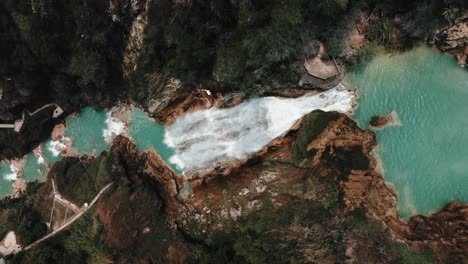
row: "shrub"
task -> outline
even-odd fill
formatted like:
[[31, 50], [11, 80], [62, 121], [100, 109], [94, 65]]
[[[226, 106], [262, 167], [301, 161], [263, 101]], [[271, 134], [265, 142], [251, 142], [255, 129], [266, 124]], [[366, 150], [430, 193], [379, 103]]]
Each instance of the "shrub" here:
[[239, 84], [239, 81], [242, 76], [244, 72], [245, 62], [245, 55], [240, 45], [236, 45], [231, 47], [224, 47], [219, 49], [218, 52], [214, 68], [213, 75], [214, 79], [228, 86], [235, 87]]

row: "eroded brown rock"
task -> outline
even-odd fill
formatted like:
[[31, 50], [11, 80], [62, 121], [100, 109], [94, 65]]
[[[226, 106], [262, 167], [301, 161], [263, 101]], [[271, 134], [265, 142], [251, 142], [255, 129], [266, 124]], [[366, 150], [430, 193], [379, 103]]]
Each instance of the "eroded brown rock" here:
[[164, 109], [164, 111], [155, 112], [154, 118], [157, 122], [165, 125], [169, 125], [173, 123], [176, 119], [178, 117], [187, 112], [206, 109], [216, 106], [220, 106], [222, 102], [222, 96], [220, 93], [210, 92], [209, 90], [201, 89], [195, 89], [191, 91], [179, 93], [175, 95], [170, 103]]
[[443, 29], [434, 36], [434, 43], [437, 48], [444, 52], [448, 52], [456, 57], [458, 63], [463, 65], [467, 65], [468, 55], [468, 15], [465, 16], [456, 20], [454, 24], [450, 26]]
[[369, 123], [372, 128], [377, 129], [382, 129], [388, 126], [401, 126], [401, 122], [396, 112], [392, 111], [391, 113], [385, 116], [373, 116], [370, 121]]
[[[215, 232], [228, 229], [235, 223], [253, 214], [271, 209], [273, 214], [280, 213], [291, 208], [301, 211], [331, 209], [341, 216], [319, 226], [276, 226], [271, 232], [287, 240], [295, 241], [297, 248], [307, 261], [314, 262], [319, 255], [322, 259], [328, 259], [331, 263], [341, 261], [339, 257], [341, 250], [346, 250], [346, 254], [349, 258], [359, 262], [368, 258], [369, 244], [373, 248], [378, 246], [382, 238], [378, 236], [361, 243], [363, 237], [353, 230], [347, 239], [337, 244], [336, 252], [315, 250], [319, 247], [315, 240], [307, 237], [308, 232], [324, 234], [323, 228], [336, 228], [341, 225], [339, 218], [365, 207], [368, 217], [379, 220], [388, 229], [373, 232], [404, 241], [415, 251], [422, 251], [429, 247], [440, 261], [451, 260], [467, 261], [468, 237], [467, 231], [468, 211], [467, 204], [454, 202], [432, 216], [414, 216], [407, 222], [400, 221], [397, 214], [396, 206], [397, 196], [395, 191], [384, 182], [379, 162], [374, 153], [377, 144], [375, 135], [372, 131], [360, 129], [355, 122], [345, 115], [341, 114], [327, 124], [324, 130], [307, 145], [308, 158], [300, 161], [295, 157], [293, 144], [297, 136], [296, 130], [300, 123], [284, 137], [275, 141], [249, 160], [243, 161], [207, 175], [202, 179], [192, 180], [193, 194], [188, 196], [184, 202], [180, 202], [176, 197], [184, 185], [185, 178], [177, 175], [165, 164], [154, 150], [144, 153], [138, 153], [133, 143], [123, 137], [117, 138], [114, 154], [126, 168], [122, 173], [130, 173], [129, 177], [147, 177], [152, 181], [163, 204], [168, 227], [176, 228], [189, 237], [198, 241], [209, 241]], [[136, 238], [152, 232], [152, 228], [147, 229], [148, 222], [140, 219], [144, 224], [135, 229], [116, 228], [115, 232], [108, 235], [107, 241], [116, 243], [126, 234], [132, 234]], [[107, 208], [101, 207], [99, 213], [103, 221], [112, 227], [119, 224], [115, 220], [124, 207], [117, 204]], [[372, 259], [388, 263], [398, 263], [398, 259], [388, 253], [372, 255]], [[186, 244], [169, 244], [175, 248], [184, 248]], [[344, 209], [334, 209], [337, 203], [344, 203]]]
[[[180, 226], [190, 225], [190, 218], [195, 219], [200, 229], [197, 235], [202, 237], [214, 230], [224, 228], [224, 223], [237, 220], [256, 211], [265, 206], [264, 194], [271, 194], [269, 201], [277, 208], [290, 205], [293, 201], [311, 199], [316, 195], [305, 188], [310, 173], [319, 177], [326, 177], [338, 182], [344, 194], [343, 199], [347, 211], [353, 211], [360, 208], [366, 208], [368, 216], [382, 221], [391, 231], [394, 237], [408, 243], [413, 250], [417, 251], [428, 247], [432, 249], [437, 258], [443, 261], [449, 258], [467, 261], [468, 238], [467, 227], [468, 208], [467, 204], [455, 202], [430, 217], [415, 216], [408, 222], [402, 222], [398, 217], [396, 208], [397, 200], [396, 192], [389, 186], [385, 184], [380, 168], [379, 161], [373, 153], [377, 144], [374, 132], [360, 129], [355, 122], [345, 115], [341, 115], [339, 119], [330, 123], [306, 148], [313, 155], [305, 163], [295, 160], [291, 146], [296, 134], [293, 132], [238, 168], [231, 168], [225, 176], [229, 183], [225, 189], [235, 186], [238, 193], [227, 196], [215, 181], [203, 181], [194, 186], [194, 196], [186, 203], [193, 209], [186, 214], [184, 220], [179, 221]], [[275, 162], [275, 166], [266, 166], [261, 163], [266, 161]]]

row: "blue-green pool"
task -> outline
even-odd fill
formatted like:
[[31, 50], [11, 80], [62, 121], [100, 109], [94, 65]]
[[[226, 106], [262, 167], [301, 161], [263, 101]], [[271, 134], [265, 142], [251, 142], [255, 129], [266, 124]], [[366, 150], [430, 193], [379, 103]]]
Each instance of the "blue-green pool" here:
[[169, 162], [170, 157], [174, 154], [174, 149], [170, 148], [164, 143], [164, 139], [165, 129], [162, 125], [155, 123], [153, 119], [148, 117], [146, 113], [139, 109], [133, 109], [130, 114], [131, 125], [129, 133], [129, 136], [135, 140], [139, 151], [147, 151], [152, 147], [156, 149], [161, 158], [167, 162], [176, 172], [180, 173], [181, 171], [175, 166]]
[[456, 63], [450, 55], [439, 53], [424, 46], [411, 51], [396, 55], [379, 55], [372, 62], [359, 68], [347, 76], [347, 84], [357, 87], [360, 93], [359, 106], [354, 117], [361, 127], [366, 128], [371, 117], [375, 115], [386, 115], [392, 111], [396, 111], [403, 126], [388, 127], [376, 132], [379, 145], [378, 152], [383, 162], [385, 180], [396, 188], [398, 195], [398, 212], [403, 220], [416, 213], [427, 215], [436, 211], [452, 200], [468, 201], [468, 72]]
[[[108, 130], [120, 130], [124, 124], [114, 123], [109, 127], [110, 111], [98, 110], [90, 107], [86, 107], [76, 116], [71, 116], [66, 119], [65, 137], [70, 139], [73, 147], [80, 155], [84, 154], [99, 155], [102, 151], [110, 149], [110, 145], [105, 139], [104, 131]], [[163, 126], [156, 123], [141, 110], [137, 108], [133, 108], [130, 112], [130, 123], [129, 136], [135, 140], [138, 150], [145, 151], [152, 147], [156, 149], [163, 159], [169, 164], [169, 158], [173, 155], [174, 151], [163, 143], [165, 130]], [[61, 158], [58, 151], [51, 151], [50, 149], [53, 142], [50, 138], [44, 144], [42, 151], [42, 156], [45, 160], [45, 163], [31, 152], [25, 156], [26, 161], [23, 170], [23, 177], [27, 180], [44, 180], [48, 169], [45, 164], [52, 165]], [[11, 163], [6, 161], [0, 162], [0, 197], [12, 194], [11, 181], [16, 177], [12, 170]], [[180, 172], [175, 166], [172, 166], [175, 171]]]

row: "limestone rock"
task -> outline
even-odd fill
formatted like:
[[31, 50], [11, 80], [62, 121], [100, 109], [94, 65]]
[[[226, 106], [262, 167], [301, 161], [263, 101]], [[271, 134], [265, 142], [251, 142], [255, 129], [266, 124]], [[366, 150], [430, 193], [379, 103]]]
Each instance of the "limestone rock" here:
[[468, 16], [458, 19], [455, 24], [452, 25], [443, 29], [435, 35], [433, 41], [436, 47], [442, 51], [451, 53], [455, 56], [459, 64], [466, 65], [468, 57]]

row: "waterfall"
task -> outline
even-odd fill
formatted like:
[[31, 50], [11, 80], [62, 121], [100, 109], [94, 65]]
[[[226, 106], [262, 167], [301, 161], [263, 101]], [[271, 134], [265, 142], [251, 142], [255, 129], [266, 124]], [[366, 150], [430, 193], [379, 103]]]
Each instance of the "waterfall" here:
[[249, 100], [231, 108], [223, 109], [214, 108], [187, 113], [179, 118], [165, 130], [165, 143], [175, 149], [175, 154], [170, 158], [170, 162], [174, 164], [181, 170], [185, 172], [211, 167], [226, 161], [244, 159], [257, 152], [273, 140], [281, 136], [290, 129], [293, 124], [306, 114], [314, 110], [333, 111], [348, 113], [352, 112], [354, 99], [354, 91], [345, 90], [341, 84], [340, 86], [315, 95], [308, 95], [298, 98], [288, 99], [273, 97], [267, 97]]

